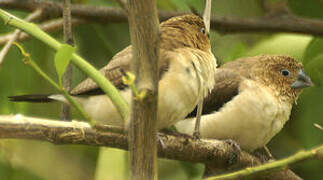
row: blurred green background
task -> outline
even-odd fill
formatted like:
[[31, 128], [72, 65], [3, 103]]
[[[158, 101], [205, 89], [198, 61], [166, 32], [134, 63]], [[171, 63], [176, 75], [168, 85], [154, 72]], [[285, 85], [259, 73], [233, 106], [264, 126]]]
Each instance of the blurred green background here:
[[[224, 62], [230, 61], [240, 57], [264, 54], [280, 54], [292, 56], [303, 62], [308, 73], [314, 81], [316, 86], [305, 90], [294, 107], [291, 119], [282, 131], [270, 142], [269, 147], [276, 158], [282, 158], [292, 154], [302, 149], [308, 149], [323, 143], [323, 132], [313, 127], [313, 123], [323, 124], [323, 89], [321, 85], [323, 76], [323, 38], [307, 35], [280, 33], [250, 33], [220, 34], [213, 30], [211, 35], [213, 50], [216, 56]], [[99, 148], [95, 147], [76, 145], [55, 145], [44, 142], [21, 140], [2, 140], [0, 142], [0, 179], [9, 180], [55, 180], [126, 179], [128, 174], [126, 166], [127, 162], [127, 154], [123, 151], [110, 148], [104, 148], [105, 153], [98, 155]], [[30, 116], [43, 117], [58, 119], [60, 115], [60, 104], [41, 104], [13, 103], [8, 101], [7, 96], [20, 94], [37, 93], [50, 93], [56, 91], [50, 85], [30, 68], [22, 63], [22, 57], [17, 48], [13, 46], [0, 70], [0, 114], [14, 114], [18, 113]], [[111, 57], [129, 44], [128, 23], [108, 23], [104, 24], [90, 23], [74, 27], [73, 31], [78, 53], [84, 57], [98, 68], [106, 64]], [[242, 17], [246, 18], [251, 17], [264, 16], [264, 11], [259, 0], [213, 0], [212, 14], [218, 15]], [[202, 176], [204, 167], [199, 164], [186, 163], [177, 161], [161, 160], [159, 168], [160, 179], [198, 179]], [[55, 52], [37, 40], [29, 39], [22, 43], [25, 49], [31, 54], [33, 59], [52, 77], [57, 79], [53, 62]], [[323, 0], [291, 0], [286, 2], [291, 12], [297, 16], [323, 20]], [[305, 179], [323, 179], [323, 161], [312, 160], [299, 163], [291, 167], [296, 173]], [[159, 9], [179, 11], [189, 11], [190, 7], [194, 7], [201, 13], [205, 2], [194, 0], [158, 0]], [[73, 3], [78, 3], [109, 6], [118, 6], [114, 0], [74, 0]], [[86, 77], [77, 69], [73, 67], [73, 85]], [[0, 36], [14, 30], [0, 22]], [[50, 34], [59, 40], [63, 41], [62, 31]], [[9, 10], [19, 17], [25, 17], [28, 13]], [[281, 0], [275, 0], [271, 3], [281, 3]], [[75, 118], [80, 117], [74, 113]]]

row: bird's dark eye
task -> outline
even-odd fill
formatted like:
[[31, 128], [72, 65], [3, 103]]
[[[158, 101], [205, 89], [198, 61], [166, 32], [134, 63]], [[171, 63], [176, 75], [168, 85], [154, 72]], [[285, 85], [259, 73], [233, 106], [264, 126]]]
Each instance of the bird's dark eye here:
[[206, 32], [205, 28], [201, 28], [201, 32], [204, 34], [206, 34]]
[[291, 74], [290, 73], [287, 69], [283, 69], [282, 71], [281, 69], [281, 74], [286, 77], [287, 77]]

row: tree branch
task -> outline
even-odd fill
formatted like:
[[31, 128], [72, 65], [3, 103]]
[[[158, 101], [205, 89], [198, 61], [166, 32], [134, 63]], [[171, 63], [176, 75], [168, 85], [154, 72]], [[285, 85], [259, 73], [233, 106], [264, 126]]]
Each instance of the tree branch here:
[[312, 124], [315, 126], [313, 127], [319, 128], [317, 129], [323, 130], [323, 127], [320, 125], [316, 123]]
[[[37, 118], [26, 117], [21, 115], [0, 115], [0, 138], [23, 139], [28, 139], [44, 141], [56, 144], [76, 144], [98, 146], [105, 146], [128, 150], [127, 136], [121, 133], [120, 132], [120, 128], [108, 127], [108, 129], [112, 129], [114, 132], [101, 131], [91, 128], [88, 123], [77, 121], [68, 122]], [[161, 148], [161, 144], [158, 144], [158, 157], [192, 162], [211, 163], [218, 168], [227, 169], [238, 168], [242, 168], [261, 164], [261, 160], [243, 151], [239, 152], [235, 147], [223, 141], [202, 139], [198, 140], [185, 136], [178, 136], [163, 134], [159, 136], [166, 146]], [[274, 179], [285, 180], [298, 179], [300, 178], [290, 171], [283, 170], [283, 171], [272, 173], [258, 179]]]
[[[63, 20], [61, 17], [60, 19], [56, 19], [47, 21], [40, 24], [39, 25], [40, 29], [41, 29], [46, 32], [55, 32], [61, 30], [63, 27]], [[9, 33], [2, 36], [0, 36], [0, 45], [7, 43], [12, 37], [15, 34], [13, 33]], [[17, 38], [16, 41], [22, 41], [27, 39], [31, 37], [30, 35], [24, 32], [21, 32]], [[73, 26], [76, 26], [82, 24], [89, 22], [88, 21], [81, 19], [72, 18], [72, 22]]]
[[[120, 95], [118, 90], [114, 87], [112, 83], [108, 80], [96, 69], [85, 60], [81, 57], [73, 52], [71, 62], [79, 68], [95, 81], [109, 97], [118, 110], [122, 117], [126, 119], [129, 113], [129, 108], [127, 103], [124, 98]], [[61, 47], [61, 43], [56, 40], [41, 30], [37, 25], [30, 23], [24, 21], [0, 9], [0, 18], [7, 24], [19, 28], [32, 35], [57, 51]]]
[[[143, 180], [153, 179], [157, 179], [158, 175], [157, 168], [157, 111], [159, 63], [159, 43], [160, 39], [159, 32], [159, 23], [156, 0], [128, 0], [128, 15], [133, 57], [131, 66], [136, 78], [135, 85], [139, 93], [145, 92], [146, 96], [140, 100], [133, 98], [132, 105], [132, 113], [129, 130], [129, 146], [131, 165], [131, 179], [136, 180], [145, 179]], [[136, 96], [136, 93], [132, 92], [133, 96]]]
[[287, 158], [275, 161], [261, 165], [254, 167], [248, 168], [235, 172], [218, 176], [209, 178], [205, 179], [207, 180], [218, 180], [235, 179], [245, 177], [255, 176], [261, 174], [266, 174], [266, 173], [284, 169], [289, 165], [298, 162], [309, 159], [322, 159], [323, 161], [323, 145], [322, 145], [318, 147], [307, 151], [301, 151]]
[[[0, 66], [1, 66], [7, 54], [11, 48], [14, 41], [16, 41], [18, 38], [21, 32], [22, 31], [18, 29], [14, 31], [14, 32], [10, 38], [7, 43], [0, 52]], [[25, 21], [34, 21], [36, 19], [40, 18], [42, 14], [42, 10], [40, 9], [38, 9], [36, 10], [25, 18]]]
[[[223, 33], [235, 33], [242, 32], [246, 33], [263, 32], [281, 32], [296, 33], [316, 35], [320, 36], [323, 35], [323, 21], [286, 15], [282, 14], [282, 15], [266, 17], [246, 18], [213, 16], [211, 19], [211, 28]], [[94, 22], [127, 22], [127, 17], [122, 8], [84, 5], [72, 5], [71, 10], [73, 17], [85, 18]], [[24, 0], [24, 2], [17, 0], [0, 0], [0, 7], [4, 8], [15, 9], [26, 11], [32, 11], [38, 8], [46, 8], [46, 13], [52, 17], [59, 17], [62, 11], [62, 3], [34, 0]], [[162, 21], [171, 17], [183, 14], [185, 12], [160, 11], [159, 14], [160, 20]]]
[[[74, 43], [72, 31], [72, 27], [71, 8], [71, 0], [64, 0], [63, 15], [63, 27], [64, 37], [65, 43], [70, 44], [68, 45], [74, 46]], [[72, 66], [73, 65], [69, 64], [63, 78], [63, 83], [64, 89], [68, 92], [71, 90], [72, 86]], [[70, 120], [71, 118], [71, 109], [69, 105], [67, 104], [62, 104], [62, 110], [61, 115], [62, 119], [66, 120]]]
[[126, 0], [116, 0], [126, 13], [128, 13], [128, 2], [127, 4]]

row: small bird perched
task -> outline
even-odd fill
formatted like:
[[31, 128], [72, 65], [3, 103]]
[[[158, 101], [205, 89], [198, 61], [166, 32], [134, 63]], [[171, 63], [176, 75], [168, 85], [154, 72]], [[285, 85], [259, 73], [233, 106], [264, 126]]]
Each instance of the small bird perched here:
[[[251, 151], [264, 146], [281, 130], [290, 116], [293, 103], [296, 102], [303, 88], [313, 86], [311, 79], [305, 74], [302, 64], [290, 57], [284, 56], [263, 55], [252, 57], [242, 58], [232, 62], [227, 63], [217, 70], [215, 77], [216, 84], [211, 94], [204, 99], [203, 110], [203, 115], [201, 120], [200, 129], [201, 137], [205, 138], [222, 139], [230, 139], [236, 141], [243, 149]], [[192, 134], [195, 123], [195, 118], [189, 118], [179, 122], [175, 125], [178, 131], [182, 133]], [[194, 111], [187, 117], [193, 117], [197, 110]]]
[[[208, 32], [206, 32], [203, 20], [197, 15], [190, 14], [171, 18], [160, 24], [161, 38], [160, 46], [159, 71], [159, 77], [158, 118], [157, 128], [161, 129], [171, 126], [179, 120], [183, 119], [194, 109], [197, 104], [214, 86], [214, 76], [217, 64], [214, 56], [211, 51], [211, 47]], [[121, 126], [126, 124], [111, 101], [100, 88], [92, 79], [88, 78], [75, 87], [70, 93], [76, 98], [90, 115], [101, 123]], [[130, 45], [114, 56], [108, 64], [99, 71], [115, 85], [126, 100], [130, 105], [132, 97], [130, 88], [122, 82], [123, 72], [131, 71], [130, 66], [132, 58], [132, 48]], [[56, 101], [67, 102], [61, 94], [42, 96], [32, 95], [14, 96], [10, 97], [12, 101], [29, 101], [33, 102]]]

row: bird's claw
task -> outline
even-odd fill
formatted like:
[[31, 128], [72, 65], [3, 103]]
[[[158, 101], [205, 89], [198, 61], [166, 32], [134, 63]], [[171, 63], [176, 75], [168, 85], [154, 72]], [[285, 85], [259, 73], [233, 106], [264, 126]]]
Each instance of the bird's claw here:
[[163, 134], [159, 133], [157, 133], [157, 137], [158, 141], [160, 144], [162, 148], [162, 149], [166, 149], [167, 146], [165, 144], [162, 138]]
[[241, 151], [240, 145], [235, 141], [231, 139], [229, 139], [225, 140], [226, 143], [233, 147], [236, 151], [240, 153]]
[[200, 132], [194, 132], [193, 135], [193, 139], [196, 140], [200, 140]]
[[238, 159], [238, 157], [241, 153], [241, 149], [239, 144], [235, 141], [231, 139], [226, 139], [228, 140], [224, 140], [228, 145], [232, 146], [234, 150], [228, 161], [229, 166], [230, 166], [236, 163]]

